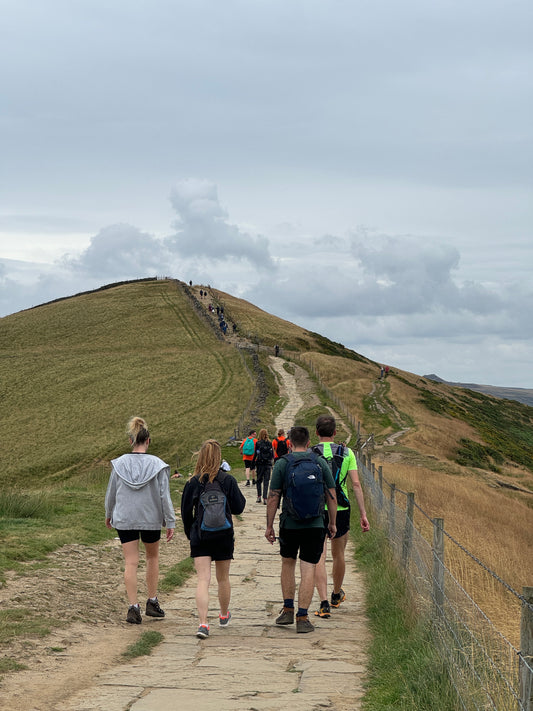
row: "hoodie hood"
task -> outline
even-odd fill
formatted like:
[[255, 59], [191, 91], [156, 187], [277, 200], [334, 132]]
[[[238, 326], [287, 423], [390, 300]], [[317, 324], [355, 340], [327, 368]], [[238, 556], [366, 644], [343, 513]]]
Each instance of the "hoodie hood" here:
[[113, 468], [118, 476], [129, 486], [134, 489], [140, 489], [157, 476], [160, 471], [168, 466], [164, 461], [153, 455], [142, 453], [129, 453], [111, 461]]

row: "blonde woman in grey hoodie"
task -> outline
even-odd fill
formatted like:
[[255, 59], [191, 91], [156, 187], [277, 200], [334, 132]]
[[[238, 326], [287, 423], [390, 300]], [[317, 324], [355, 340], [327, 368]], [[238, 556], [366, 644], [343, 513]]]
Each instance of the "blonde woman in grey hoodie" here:
[[166, 616], [158, 603], [157, 590], [159, 571], [159, 544], [162, 526], [166, 528], [166, 542], [172, 541], [175, 527], [175, 513], [171, 499], [169, 486], [170, 468], [162, 459], [147, 453], [150, 442], [150, 435], [145, 421], [139, 417], [132, 417], [128, 424], [128, 431], [132, 452], [111, 461], [112, 468], [105, 499], [106, 527], [116, 529], [122, 545], [125, 562], [124, 578], [129, 605], [126, 621], [133, 624], [141, 624], [142, 618], [138, 600], [137, 577], [139, 558], [139, 537], [143, 542], [146, 553], [146, 581], [148, 596], [145, 612], [148, 616], [160, 618]]

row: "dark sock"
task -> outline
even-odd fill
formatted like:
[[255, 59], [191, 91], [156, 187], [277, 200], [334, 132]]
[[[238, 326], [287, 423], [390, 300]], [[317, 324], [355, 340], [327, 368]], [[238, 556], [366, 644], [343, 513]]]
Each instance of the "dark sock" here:
[[285, 599], [284, 602], [284, 607], [288, 609], [294, 609], [294, 600], [292, 599]]
[[298, 608], [297, 617], [307, 617], [308, 615], [308, 609], [300, 608]]
[[324, 606], [328, 604], [328, 600], [324, 600], [321, 602], [321, 606]]

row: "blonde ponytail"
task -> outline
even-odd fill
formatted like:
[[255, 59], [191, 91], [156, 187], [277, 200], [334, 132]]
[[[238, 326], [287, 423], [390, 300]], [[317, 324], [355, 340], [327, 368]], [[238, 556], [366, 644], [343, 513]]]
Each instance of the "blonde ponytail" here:
[[144, 444], [150, 437], [146, 422], [142, 417], [134, 416], [128, 421], [128, 435], [133, 446], [140, 444]]

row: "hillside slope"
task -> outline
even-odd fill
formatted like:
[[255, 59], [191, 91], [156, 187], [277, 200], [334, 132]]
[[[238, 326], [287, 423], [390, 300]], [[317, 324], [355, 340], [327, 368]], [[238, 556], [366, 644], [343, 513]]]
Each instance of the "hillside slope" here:
[[148, 422], [160, 454], [174, 464], [180, 459], [190, 459], [191, 451], [200, 444], [205, 433], [224, 439], [231, 435], [254, 391], [254, 383], [239, 352], [219, 339], [195, 311], [180, 282], [154, 281], [127, 284], [71, 298], [3, 318], [0, 322], [0, 356], [2, 364], [3, 435], [11, 444], [0, 475], [4, 483], [9, 482], [68, 478], [98, 460], [106, 460], [122, 452], [125, 444], [125, 424], [132, 414], [141, 414]]

